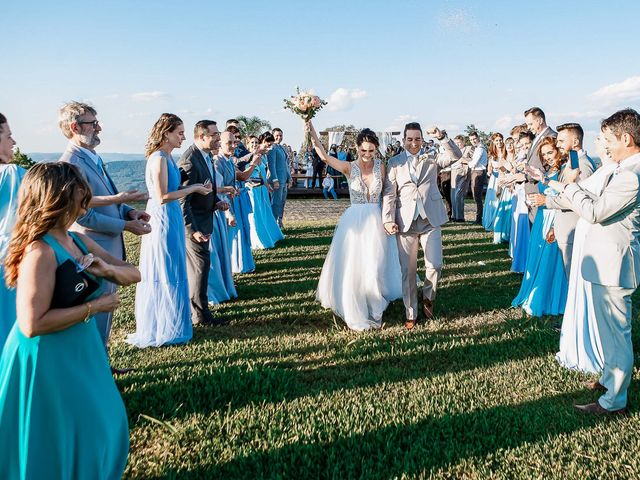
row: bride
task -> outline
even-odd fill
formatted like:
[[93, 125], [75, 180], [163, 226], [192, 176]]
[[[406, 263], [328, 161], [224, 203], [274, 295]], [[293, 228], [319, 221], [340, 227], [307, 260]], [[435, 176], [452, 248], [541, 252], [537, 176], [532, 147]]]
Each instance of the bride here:
[[342, 161], [328, 155], [321, 143], [312, 123], [308, 122], [305, 127], [310, 134], [313, 146], [322, 160], [330, 166], [344, 174], [348, 178], [351, 206], [344, 212], [337, 225], [330, 248], [323, 266], [316, 295], [323, 307], [332, 309], [334, 313], [342, 318], [350, 329], [361, 330], [381, 327], [383, 313], [389, 302], [402, 297], [402, 284], [399, 260], [395, 238], [386, 235], [382, 223], [380, 202], [385, 173], [384, 163], [377, 156], [379, 142], [374, 132], [368, 129], [362, 130], [357, 137], [358, 160], [354, 162]]

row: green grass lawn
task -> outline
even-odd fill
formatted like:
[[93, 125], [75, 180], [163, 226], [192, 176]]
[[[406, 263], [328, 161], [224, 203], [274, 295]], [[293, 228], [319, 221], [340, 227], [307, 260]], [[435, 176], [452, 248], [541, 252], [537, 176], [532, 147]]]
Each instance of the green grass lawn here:
[[[117, 313], [110, 352], [115, 366], [136, 367], [136, 371], [117, 380], [129, 415], [131, 446], [127, 478], [292, 478], [526, 478], [601, 479], [640, 478], [640, 416], [637, 373], [630, 388], [630, 416], [622, 419], [591, 418], [573, 411], [572, 404], [593, 401], [598, 397], [581, 386], [586, 376], [560, 368], [554, 360], [560, 336], [550, 328], [555, 318], [532, 318], [509, 306], [519, 288], [521, 276], [511, 273], [506, 247], [491, 244], [490, 236], [478, 227], [458, 224], [444, 227], [445, 266], [435, 309], [437, 319], [408, 332], [403, 329], [404, 311], [401, 300], [393, 303], [386, 312], [383, 330], [354, 333], [315, 302], [315, 289], [334, 227], [326, 223], [289, 224], [284, 241], [272, 251], [255, 252], [257, 272], [237, 277], [239, 300], [215, 307], [214, 315], [232, 320], [228, 327], [198, 329], [188, 345], [139, 350], [123, 343], [123, 336], [136, 328], [133, 310], [134, 288], [123, 289], [123, 305]], [[138, 242], [128, 236], [129, 259], [138, 262]]]

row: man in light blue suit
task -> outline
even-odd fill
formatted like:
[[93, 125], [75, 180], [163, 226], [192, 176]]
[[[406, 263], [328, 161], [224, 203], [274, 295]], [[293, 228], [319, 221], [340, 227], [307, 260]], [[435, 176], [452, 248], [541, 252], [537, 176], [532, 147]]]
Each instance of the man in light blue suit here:
[[287, 155], [281, 144], [283, 137], [283, 133], [280, 128], [276, 128], [272, 131], [275, 141], [271, 150], [267, 156], [267, 163], [269, 171], [269, 175], [268, 180], [271, 184], [273, 188], [272, 199], [272, 212], [280, 228], [283, 228], [283, 214], [286, 201], [288, 186], [291, 180], [290, 170], [287, 159]]
[[[89, 105], [78, 102], [68, 102], [59, 111], [59, 125], [65, 137], [69, 139], [66, 151], [62, 154], [60, 161], [67, 162], [75, 165], [80, 169], [91, 188], [93, 196], [86, 214], [79, 218], [71, 229], [87, 235], [115, 257], [125, 259], [123, 231], [127, 230], [137, 235], [142, 235], [150, 232], [149, 215], [126, 205], [126, 202], [142, 201], [147, 198], [146, 193], [135, 190], [120, 193], [105, 169], [103, 161], [94, 149], [100, 142], [101, 127], [96, 117], [97, 111]], [[106, 347], [111, 327], [112, 313], [95, 314], [97, 328]], [[105, 293], [113, 293], [116, 289], [116, 285], [105, 281]]]
[[[626, 414], [627, 392], [633, 372], [631, 296], [639, 285], [640, 277], [640, 116], [635, 110], [625, 109], [615, 113], [603, 121], [601, 127], [609, 156], [618, 165], [605, 182], [605, 187], [599, 195], [595, 195], [581, 188], [579, 183], [544, 182], [560, 192], [570, 202], [574, 211], [590, 223], [583, 249], [581, 272], [583, 278], [591, 288], [596, 322], [602, 345], [604, 368], [600, 379], [587, 385], [591, 389], [604, 392], [597, 402], [575, 406], [578, 410], [593, 414]], [[576, 169], [565, 172], [565, 178], [570, 182], [577, 179], [580, 170]]]

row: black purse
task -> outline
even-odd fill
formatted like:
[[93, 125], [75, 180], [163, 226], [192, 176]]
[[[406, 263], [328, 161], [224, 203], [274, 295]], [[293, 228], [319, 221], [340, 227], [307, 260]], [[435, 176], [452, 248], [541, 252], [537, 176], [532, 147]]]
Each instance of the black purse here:
[[68, 259], [57, 267], [55, 274], [55, 285], [50, 308], [70, 308], [85, 303], [86, 299], [100, 288], [100, 283], [92, 278], [86, 272], [77, 272], [77, 265], [73, 260]]

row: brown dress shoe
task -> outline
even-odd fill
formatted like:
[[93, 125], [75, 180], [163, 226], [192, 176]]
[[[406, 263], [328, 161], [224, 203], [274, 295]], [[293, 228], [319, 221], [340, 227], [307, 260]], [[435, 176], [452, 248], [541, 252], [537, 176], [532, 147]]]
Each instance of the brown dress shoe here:
[[426, 319], [432, 319], [433, 317], [433, 302], [429, 299], [424, 298], [422, 302], [423, 312], [424, 314]]
[[595, 391], [606, 392], [607, 390], [608, 389], [597, 380], [592, 380], [590, 381], [589, 381], [584, 384], [587, 389]]
[[598, 402], [588, 404], [584, 405], [573, 405], [579, 411], [585, 413], [597, 415], [627, 415], [628, 413], [626, 408], [615, 410], [608, 410], [602, 407]]
[[414, 319], [406, 319], [404, 326], [407, 330], [410, 330], [414, 328], [416, 324], [416, 320]]

